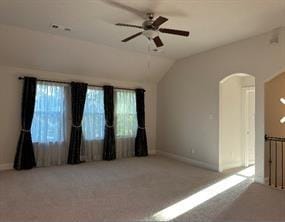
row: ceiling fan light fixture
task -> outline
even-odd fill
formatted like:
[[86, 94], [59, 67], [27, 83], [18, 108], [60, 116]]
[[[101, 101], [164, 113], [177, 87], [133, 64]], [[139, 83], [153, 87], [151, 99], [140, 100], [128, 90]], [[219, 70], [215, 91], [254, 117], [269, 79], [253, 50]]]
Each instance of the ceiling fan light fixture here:
[[153, 39], [157, 36], [159, 35], [158, 31], [152, 30], [144, 30], [146, 31], [142, 31], [144, 32], [142, 33], [145, 37], [149, 39]]

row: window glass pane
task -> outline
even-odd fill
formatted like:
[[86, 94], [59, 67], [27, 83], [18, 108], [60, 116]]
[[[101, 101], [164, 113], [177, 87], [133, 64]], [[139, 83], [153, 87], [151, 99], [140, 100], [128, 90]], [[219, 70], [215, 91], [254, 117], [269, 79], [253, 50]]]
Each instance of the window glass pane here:
[[32, 137], [33, 142], [39, 143], [60, 142], [64, 141], [64, 136], [65, 114], [65, 100], [64, 85], [58, 85], [51, 83], [38, 83], [37, 86], [35, 108], [31, 131]]
[[116, 136], [119, 137], [135, 137], [137, 130], [137, 124], [136, 103], [136, 96], [134, 91], [126, 90], [115, 90], [115, 116]]
[[83, 127], [83, 135], [85, 140], [99, 140], [104, 138], [104, 128], [105, 124], [104, 109], [104, 104], [103, 100], [104, 96], [103, 91], [102, 89], [94, 88], [88, 88], [86, 98], [84, 110], [83, 121], [82, 125]]

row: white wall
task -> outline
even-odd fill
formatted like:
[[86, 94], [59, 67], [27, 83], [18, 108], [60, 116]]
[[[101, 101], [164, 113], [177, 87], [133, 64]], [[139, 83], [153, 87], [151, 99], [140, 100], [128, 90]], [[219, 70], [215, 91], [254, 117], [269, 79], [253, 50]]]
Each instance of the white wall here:
[[69, 81], [74, 80], [81, 81], [92, 84], [99, 84], [97, 85], [110, 84], [116, 86], [136, 88], [137, 87], [142, 87], [146, 90], [145, 99], [146, 124], [149, 149], [150, 154], [155, 152], [156, 138], [156, 97], [157, 90], [155, 84], [145, 83], [144, 84], [136, 82], [126, 82], [88, 77], [79, 75], [71, 75], [35, 70], [0, 66], [0, 102], [1, 106], [0, 125], [0, 169], [9, 168], [13, 162], [18, 138], [20, 130], [21, 95], [22, 91], [22, 81], [18, 81], [18, 76], [34, 76], [40, 78], [55, 80], [62, 80]]
[[[205, 166], [209, 166], [218, 170], [219, 156], [219, 82], [225, 77], [234, 73], [245, 73], [250, 74], [256, 77], [256, 180], [262, 182], [264, 177], [264, 82], [271, 77], [285, 69], [284, 36], [284, 31], [282, 28], [279, 44], [269, 44], [272, 34], [268, 33], [211, 50], [185, 59], [177, 62], [175, 64], [159, 83], [158, 88], [158, 150], [202, 162]], [[190, 151], [195, 148], [194, 154]]]
[[241, 142], [242, 134], [242, 123], [241, 119], [242, 117], [241, 113], [242, 97], [241, 91], [242, 85], [242, 77], [238, 76], [233, 76], [220, 83], [220, 164], [220, 170], [223, 169], [223, 170], [228, 169], [234, 167], [240, 166], [242, 162], [242, 140]]

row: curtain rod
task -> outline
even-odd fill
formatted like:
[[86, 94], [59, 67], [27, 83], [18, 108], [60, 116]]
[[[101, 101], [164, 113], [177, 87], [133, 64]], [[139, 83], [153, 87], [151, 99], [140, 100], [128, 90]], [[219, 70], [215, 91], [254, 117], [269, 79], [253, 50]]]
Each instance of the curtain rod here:
[[[62, 81], [52, 80], [41, 79], [37, 79], [37, 81], [44, 82], [58, 83], [61, 84], [70, 84], [71, 82]], [[118, 87], [114, 87], [114, 89], [118, 89], [125, 90], [135, 91], [136, 90], [132, 88]], [[94, 87], [98, 87], [102, 88], [104, 86], [100, 85], [88, 84], [88, 86]], [[18, 77], [19, 80], [23, 80], [25, 78], [23, 77]]]

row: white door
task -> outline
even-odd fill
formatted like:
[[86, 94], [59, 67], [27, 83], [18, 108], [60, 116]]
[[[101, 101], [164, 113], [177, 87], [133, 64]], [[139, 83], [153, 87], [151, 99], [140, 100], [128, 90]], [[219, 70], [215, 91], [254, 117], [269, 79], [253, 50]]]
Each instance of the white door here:
[[246, 88], [245, 91], [245, 165], [247, 166], [251, 164], [254, 164], [255, 160], [255, 89], [253, 88]]

